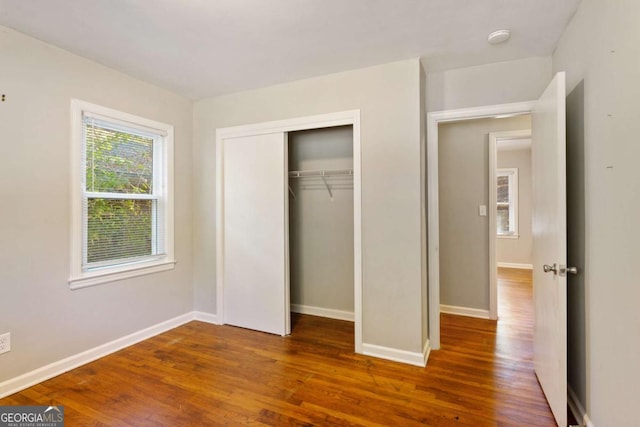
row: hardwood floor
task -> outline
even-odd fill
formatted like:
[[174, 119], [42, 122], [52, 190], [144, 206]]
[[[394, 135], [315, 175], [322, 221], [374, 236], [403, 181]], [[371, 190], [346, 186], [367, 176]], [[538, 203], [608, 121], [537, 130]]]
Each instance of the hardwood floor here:
[[0, 405], [49, 404], [65, 405], [66, 426], [223, 426], [246, 425], [299, 426], [405, 426], [418, 425], [443, 426], [551, 426], [555, 424], [532, 369], [532, 317], [530, 272], [500, 270], [499, 322], [446, 315], [442, 315], [442, 349], [431, 353], [426, 369], [353, 354], [353, 325], [347, 322], [302, 315], [293, 315], [292, 335], [285, 338], [232, 327], [193, 322], [130, 347], [1, 400]]

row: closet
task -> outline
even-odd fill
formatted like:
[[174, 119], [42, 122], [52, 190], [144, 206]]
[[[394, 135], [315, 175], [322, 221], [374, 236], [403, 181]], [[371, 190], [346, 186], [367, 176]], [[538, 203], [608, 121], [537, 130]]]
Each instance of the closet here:
[[360, 110], [341, 112], [218, 129], [216, 133], [216, 292], [217, 322], [285, 336], [291, 332], [290, 311], [354, 321], [355, 352], [362, 352], [362, 247], [360, 143]]
[[288, 133], [289, 222], [290, 311], [354, 321], [354, 264], [353, 133], [353, 126], [341, 126], [293, 132]]

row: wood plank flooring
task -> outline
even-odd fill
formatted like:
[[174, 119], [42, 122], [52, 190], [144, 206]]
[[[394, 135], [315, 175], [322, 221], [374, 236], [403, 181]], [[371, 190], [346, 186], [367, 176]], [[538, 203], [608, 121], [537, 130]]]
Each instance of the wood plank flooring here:
[[442, 315], [442, 349], [431, 353], [426, 369], [353, 354], [353, 323], [293, 314], [292, 335], [285, 338], [232, 327], [192, 322], [0, 400], [0, 405], [48, 404], [65, 405], [66, 426], [224, 426], [247, 425], [296, 426], [555, 426], [553, 419], [532, 369], [532, 317], [530, 272], [500, 269], [499, 322], [446, 315]]

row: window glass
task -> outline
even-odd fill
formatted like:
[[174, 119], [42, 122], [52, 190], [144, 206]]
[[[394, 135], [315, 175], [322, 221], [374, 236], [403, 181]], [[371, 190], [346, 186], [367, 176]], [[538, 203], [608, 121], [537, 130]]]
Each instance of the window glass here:
[[153, 187], [153, 138], [113, 130], [97, 124], [90, 118], [85, 120], [86, 168], [86, 191], [151, 194]]
[[518, 232], [517, 227], [517, 169], [498, 169], [497, 174], [497, 203], [496, 207], [497, 235], [504, 237], [517, 237]]

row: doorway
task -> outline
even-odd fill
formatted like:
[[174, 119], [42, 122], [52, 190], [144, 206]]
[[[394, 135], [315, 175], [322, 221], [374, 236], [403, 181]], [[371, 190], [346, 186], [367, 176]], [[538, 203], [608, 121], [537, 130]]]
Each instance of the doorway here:
[[289, 200], [289, 249], [291, 312], [354, 322], [354, 276], [353, 169], [353, 126], [340, 126], [327, 128], [288, 132]]
[[535, 105], [534, 101], [522, 103], [506, 104], [491, 106], [429, 113], [427, 120], [427, 165], [428, 209], [428, 232], [429, 236], [428, 259], [429, 289], [428, 293], [429, 303], [429, 333], [431, 348], [435, 350], [440, 348], [440, 230], [439, 185], [439, 124], [458, 121], [489, 118], [498, 116], [530, 114]]
[[489, 294], [490, 302], [490, 319], [497, 319], [500, 315], [498, 280], [497, 273], [499, 268], [532, 270], [532, 175], [531, 152], [531, 131], [529, 122], [529, 128], [513, 131], [493, 132], [489, 134], [489, 180], [490, 184], [489, 201], [489, 232], [492, 237], [489, 248], [490, 288]]
[[542, 389], [559, 425], [566, 425], [567, 385], [566, 310], [567, 274], [577, 272], [575, 268], [567, 266], [566, 185], [566, 74], [558, 71], [537, 101], [430, 113], [427, 118], [427, 140], [429, 227], [430, 244], [428, 249], [429, 271], [429, 333], [435, 349], [440, 347], [439, 231], [438, 154], [438, 123], [446, 121], [528, 113], [532, 114], [532, 137], [533, 214], [532, 219], [533, 243], [533, 274], [535, 315], [533, 357], [535, 371]]
[[[517, 148], [516, 137], [522, 134], [516, 130], [531, 127], [530, 115], [523, 114], [512, 117], [492, 117], [446, 122], [439, 125], [439, 150], [438, 154], [439, 184], [440, 243], [439, 248], [440, 290], [440, 312], [445, 313], [497, 320], [496, 263], [495, 251], [502, 246], [495, 236], [502, 237], [509, 243], [520, 244], [517, 205], [517, 169], [512, 169], [507, 182], [512, 184], [508, 188], [512, 203], [500, 207], [496, 202], [496, 176], [498, 144]], [[510, 227], [499, 236], [496, 231], [496, 218], [505, 219], [505, 226]], [[522, 224], [529, 246], [531, 242], [530, 225]], [[518, 166], [525, 171], [520, 163], [513, 164], [507, 161], [507, 166]], [[506, 218], [496, 214], [498, 210], [507, 214]], [[523, 179], [530, 189], [530, 180]], [[525, 170], [530, 177], [530, 166]], [[511, 155], [512, 160], [521, 158]], [[530, 214], [525, 218], [530, 222]]]
[[[289, 206], [288, 134], [292, 132], [341, 126], [351, 126], [353, 138], [353, 165], [352, 169], [353, 195], [353, 303], [355, 353], [362, 353], [362, 271], [360, 127], [360, 110], [342, 112], [220, 129], [216, 133], [216, 298], [217, 318], [218, 324], [231, 324], [286, 336], [290, 331]], [[267, 324], [275, 325], [269, 330], [261, 327]], [[271, 300], [273, 304], [265, 305], [258, 302]]]

